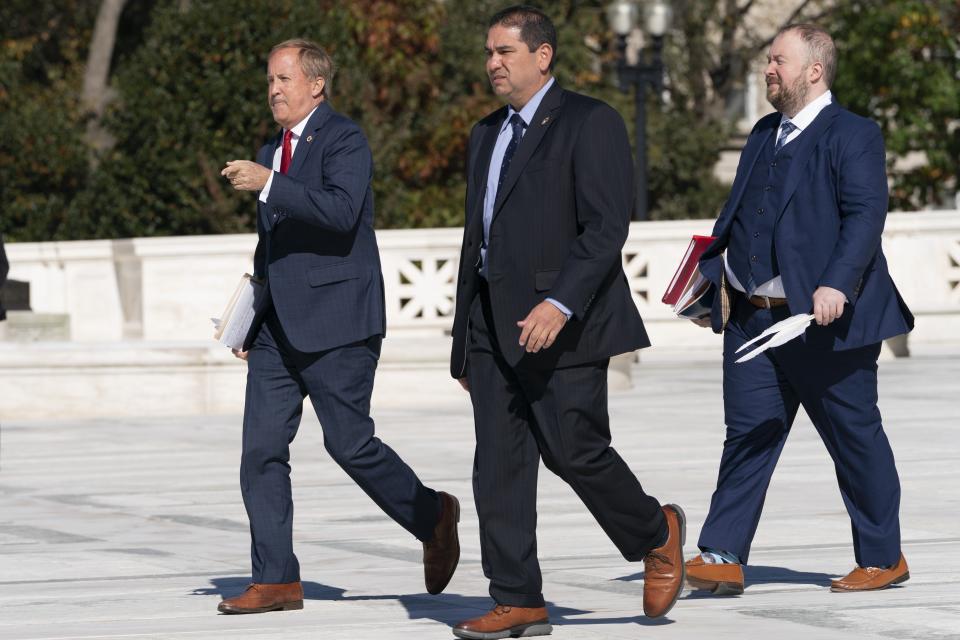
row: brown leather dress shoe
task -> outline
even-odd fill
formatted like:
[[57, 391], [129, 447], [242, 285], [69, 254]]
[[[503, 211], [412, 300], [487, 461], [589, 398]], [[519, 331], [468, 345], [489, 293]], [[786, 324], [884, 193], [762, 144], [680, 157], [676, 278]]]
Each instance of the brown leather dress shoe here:
[[741, 564], [723, 563], [706, 563], [701, 554], [686, 563], [686, 582], [692, 589], [709, 591], [716, 595], [722, 596], [743, 594], [744, 589], [744, 578]]
[[685, 539], [685, 515], [678, 505], [669, 504], [662, 507], [668, 526], [668, 537], [665, 544], [648, 552], [644, 560], [645, 567], [644, 582], [643, 607], [645, 615], [652, 618], [663, 616], [674, 606], [682, 590], [685, 573], [682, 549]]
[[242, 614], [259, 613], [273, 611], [299, 610], [303, 608], [303, 592], [301, 583], [297, 581], [292, 583], [266, 584], [251, 583], [242, 595], [223, 600], [217, 607], [220, 612], [230, 614]]
[[489, 612], [485, 615], [462, 622], [453, 628], [454, 635], [460, 638], [475, 640], [496, 640], [504, 638], [514, 638], [547, 635], [551, 633], [552, 627], [549, 623], [547, 610], [543, 607], [533, 608], [512, 607], [498, 604]]
[[438, 492], [442, 507], [442, 512], [431, 539], [423, 544], [423, 556], [425, 585], [429, 594], [440, 594], [448, 584], [456, 569], [460, 555], [457, 525], [460, 514], [460, 508], [458, 500], [454, 497], [444, 492]]
[[895, 566], [889, 568], [867, 567], [857, 567], [843, 578], [831, 581], [831, 592], [850, 592], [876, 590], [884, 589], [892, 585], [903, 583], [910, 578], [909, 570], [902, 552], [898, 562]]

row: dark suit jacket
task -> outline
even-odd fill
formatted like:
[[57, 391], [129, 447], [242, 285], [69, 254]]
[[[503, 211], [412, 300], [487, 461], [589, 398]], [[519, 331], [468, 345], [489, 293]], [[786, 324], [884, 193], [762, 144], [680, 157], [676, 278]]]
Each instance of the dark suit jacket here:
[[[603, 102], [562, 89], [555, 82], [545, 95], [517, 149], [497, 195], [486, 256], [489, 289], [495, 328], [503, 354], [509, 364], [545, 368], [583, 364], [650, 345], [622, 268], [621, 251], [627, 236], [633, 199], [633, 166], [626, 130], [619, 114]], [[480, 285], [477, 269], [483, 237], [483, 204], [489, 164], [495, 142], [508, 110], [504, 106], [474, 125], [468, 150], [465, 226], [457, 287], [451, 367], [453, 377], [462, 377], [465, 371], [469, 309]], [[551, 348], [529, 355], [518, 344], [520, 329], [515, 324], [547, 297], [555, 298], [574, 313]]]
[[[326, 350], [385, 333], [385, 308], [382, 274], [373, 226], [372, 155], [360, 127], [322, 102], [310, 118], [297, 144], [287, 175], [275, 174], [266, 204], [258, 201], [258, 243], [254, 259], [255, 275], [266, 279], [269, 297], [288, 339], [295, 348], [306, 353]], [[269, 168], [282, 138], [279, 134], [257, 153], [257, 162]], [[268, 306], [260, 311], [245, 345], [250, 346]]]
[[[774, 234], [775, 253], [791, 314], [811, 313], [812, 295], [818, 286], [828, 286], [845, 293], [849, 302], [842, 317], [825, 327], [811, 325], [803, 338], [810, 344], [840, 350], [873, 344], [911, 330], [914, 320], [891, 279], [881, 245], [881, 236], [887, 212], [888, 198], [883, 139], [878, 125], [833, 103], [823, 109], [810, 126], [793, 143], [797, 145], [781, 196]], [[722, 256], [750, 174], [764, 144], [772, 144], [781, 118], [778, 112], [762, 118], [753, 129], [742, 152], [731, 194], [712, 231], [717, 238], [700, 259], [701, 272], [716, 284], [723, 269]], [[720, 332], [719, 295], [712, 314], [713, 330]]]
[[2, 289], [7, 277], [9, 269], [9, 264], [5, 252], [2, 235], [0, 235], [0, 320], [6, 320], [6, 312], [3, 306], [2, 293]]

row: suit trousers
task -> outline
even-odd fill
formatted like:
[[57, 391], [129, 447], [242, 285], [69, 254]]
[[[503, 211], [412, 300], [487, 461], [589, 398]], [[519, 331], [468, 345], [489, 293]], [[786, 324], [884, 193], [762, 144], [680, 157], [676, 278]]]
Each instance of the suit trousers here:
[[855, 559], [860, 566], [888, 566], [897, 563], [900, 552], [899, 506], [900, 487], [892, 450], [885, 435], [877, 402], [877, 361], [882, 345], [876, 344], [837, 352], [809, 346], [800, 338], [769, 350], [748, 362], [737, 364], [737, 348], [789, 314], [786, 306], [774, 309], [757, 309], [740, 294], [735, 293], [731, 318], [724, 335], [723, 386], [726, 432], [716, 489], [698, 543], [701, 548], [712, 548], [734, 553], [746, 564], [760, 517], [769, 482], [799, 407], [803, 406], [833, 460], [842, 498], [851, 519]]
[[666, 522], [657, 500], [645, 494], [635, 475], [612, 447], [607, 410], [607, 360], [586, 365], [548, 370], [533, 370], [521, 367], [511, 368], [501, 354], [490, 311], [489, 300], [484, 291], [474, 299], [470, 312], [467, 374], [475, 418], [476, 442], [473, 482], [479, 520], [483, 571], [490, 582], [490, 594], [498, 604], [523, 607], [543, 607], [542, 578], [537, 556], [536, 531], [536, 498], [539, 461], [569, 484], [625, 558], [637, 562], [666, 538]]
[[360, 342], [317, 353], [302, 353], [291, 347], [272, 307], [249, 351], [241, 469], [241, 489], [250, 524], [253, 581], [257, 583], [286, 583], [300, 580], [299, 565], [292, 546], [293, 503], [291, 495], [289, 447], [299, 428], [304, 397], [309, 395], [322, 428], [325, 447], [329, 454], [384, 512], [421, 541], [430, 540], [440, 515], [440, 501], [435, 491], [424, 486], [410, 467], [389, 447], [374, 436], [374, 423], [368, 412], [382, 337], [376, 336]]

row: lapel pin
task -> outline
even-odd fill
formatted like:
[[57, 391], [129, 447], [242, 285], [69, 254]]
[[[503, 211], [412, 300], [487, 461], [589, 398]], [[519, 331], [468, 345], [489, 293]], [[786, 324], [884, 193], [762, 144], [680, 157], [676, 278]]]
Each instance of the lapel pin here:
[[312, 142], [313, 137], [312, 135], [308, 135], [308, 138], [307, 136], [306, 140], [308, 143]]
[[550, 116], [546, 116], [541, 122], [541, 126], [545, 125], [550, 121], [551, 117]]

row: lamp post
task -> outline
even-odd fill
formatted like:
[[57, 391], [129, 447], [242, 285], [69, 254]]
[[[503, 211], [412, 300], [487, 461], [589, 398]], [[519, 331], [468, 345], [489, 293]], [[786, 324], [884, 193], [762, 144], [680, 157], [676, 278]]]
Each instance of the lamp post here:
[[645, 0], [643, 11], [643, 25], [652, 42], [648, 63], [645, 50], [638, 51], [635, 62], [631, 64], [627, 59], [627, 38], [639, 24], [641, 10], [636, 0], [616, 0], [606, 7], [607, 20], [612, 31], [617, 35], [619, 55], [617, 65], [619, 88], [626, 93], [633, 85], [635, 100], [636, 161], [635, 199], [634, 220], [646, 220], [648, 216], [647, 160], [646, 139], [646, 94], [648, 86], [659, 92], [663, 86], [664, 65], [662, 60], [663, 38], [670, 25], [673, 13], [668, 0]]

